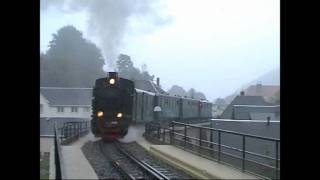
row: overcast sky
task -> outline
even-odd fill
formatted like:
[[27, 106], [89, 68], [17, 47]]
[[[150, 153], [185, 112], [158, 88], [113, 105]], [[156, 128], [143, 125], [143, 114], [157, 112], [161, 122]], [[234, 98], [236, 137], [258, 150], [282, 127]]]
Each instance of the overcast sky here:
[[[166, 90], [175, 84], [182, 86], [187, 90], [192, 87], [204, 93], [209, 100], [229, 95], [244, 84], [271, 70], [280, 67], [280, 0], [164, 0], [154, 14], [148, 13], [136, 15], [133, 13], [125, 17], [125, 25], [122, 33], [119, 37], [120, 41], [116, 47], [116, 53], [128, 54], [139, 69], [144, 62], [147, 66], [147, 70], [159, 78], [161, 84]], [[72, 25], [83, 32], [84, 37], [96, 43], [100, 49], [104, 45], [99, 37], [94, 35], [89, 19], [91, 13], [84, 9], [79, 9], [71, 11], [66, 11], [63, 6], [49, 6], [41, 10], [40, 19], [40, 51], [45, 52], [49, 42], [52, 38], [52, 34], [65, 25]], [[156, 23], [148, 23], [156, 15], [156, 20], [164, 20]], [[40, 0], [44, 3], [49, 0]], [[108, 69], [107, 64], [103, 69]], [[104, 55], [108, 53], [103, 51]]]

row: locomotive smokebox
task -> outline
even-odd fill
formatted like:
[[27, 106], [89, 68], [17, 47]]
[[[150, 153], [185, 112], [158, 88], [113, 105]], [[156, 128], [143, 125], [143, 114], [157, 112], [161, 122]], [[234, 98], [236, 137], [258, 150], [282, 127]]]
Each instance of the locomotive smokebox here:
[[118, 79], [118, 73], [116, 72], [109, 72], [109, 78]]

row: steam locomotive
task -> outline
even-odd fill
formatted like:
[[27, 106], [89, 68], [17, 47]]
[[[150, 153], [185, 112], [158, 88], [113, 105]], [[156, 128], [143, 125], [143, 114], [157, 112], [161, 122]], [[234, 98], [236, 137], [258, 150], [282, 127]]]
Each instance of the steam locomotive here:
[[212, 105], [210, 102], [203, 100], [198, 100], [184, 97], [172, 96], [166, 94], [156, 93], [136, 88], [133, 81], [118, 77], [117, 72], [109, 72], [109, 76], [105, 78], [101, 78], [96, 80], [93, 90], [92, 111], [91, 130], [94, 135], [98, 137], [101, 137], [106, 140], [112, 140], [122, 138], [127, 134], [130, 124], [135, 123], [143, 123], [153, 121], [157, 121], [195, 119], [204, 119], [212, 117]]

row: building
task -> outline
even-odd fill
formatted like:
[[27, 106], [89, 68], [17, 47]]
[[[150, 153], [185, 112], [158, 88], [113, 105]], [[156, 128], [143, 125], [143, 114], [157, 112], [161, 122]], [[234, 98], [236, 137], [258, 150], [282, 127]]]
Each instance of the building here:
[[40, 136], [52, 136], [54, 133], [53, 129], [55, 121], [60, 128], [64, 122], [90, 120], [91, 116], [91, 108], [92, 92], [92, 88], [74, 88], [52, 87], [40, 87]]
[[[263, 85], [260, 83], [255, 84], [257, 85], [252, 85], [243, 90], [246, 95], [249, 96], [261, 96], [266, 100], [269, 102], [272, 102], [272, 98], [274, 98], [274, 96], [280, 96], [280, 86], [278, 85]], [[228, 96], [223, 99], [228, 103], [230, 103], [238, 94], [239, 93], [235, 93], [233, 94]]]
[[280, 91], [280, 86], [278, 85], [262, 85], [261, 83], [257, 83], [259, 84], [249, 86], [245, 91], [245, 94], [248, 96], [261, 96], [268, 100], [273, 97], [276, 93]]
[[246, 96], [244, 92], [241, 92], [241, 95], [236, 96], [233, 100], [226, 108], [223, 112], [220, 117], [222, 119], [246, 120], [279, 120], [280, 118], [280, 106], [265, 101], [265, 99], [261, 96], [257, 96], [247, 95]]

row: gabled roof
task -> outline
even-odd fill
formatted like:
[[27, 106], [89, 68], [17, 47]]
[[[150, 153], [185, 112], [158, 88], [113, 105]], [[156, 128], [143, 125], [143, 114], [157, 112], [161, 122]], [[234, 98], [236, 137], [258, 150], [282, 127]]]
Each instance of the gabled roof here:
[[234, 108], [232, 107], [235, 105], [252, 105], [269, 106], [273, 104], [266, 102], [262, 96], [251, 96], [243, 95], [239, 95], [237, 96], [236, 96], [230, 104], [229, 104], [221, 115], [220, 118], [225, 119], [232, 119], [233, 117]]
[[54, 106], [63, 105], [78, 105], [89, 106], [91, 105], [92, 93], [92, 88], [72, 88], [52, 87], [40, 87], [40, 93], [48, 100], [50, 105]]
[[134, 80], [135, 88], [154, 93], [166, 94], [166, 92], [154, 83], [152, 81], [142, 80], [136, 80], [135, 82]]

